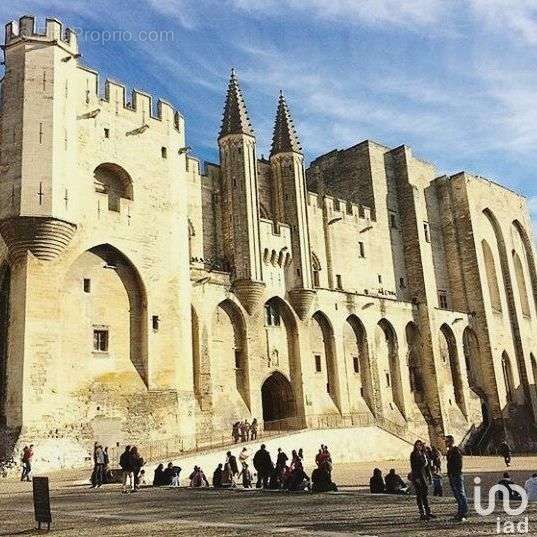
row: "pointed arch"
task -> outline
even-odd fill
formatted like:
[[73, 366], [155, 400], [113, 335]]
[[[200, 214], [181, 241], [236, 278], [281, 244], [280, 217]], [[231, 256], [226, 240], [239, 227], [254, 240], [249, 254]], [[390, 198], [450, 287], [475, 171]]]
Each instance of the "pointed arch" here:
[[[261, 387], [261, 392], [263, 419], [266, 429], [270, 430], [272, 422], [280, 422], [296, 416], [296, 407], [293, 389], [291, 383], [287, 377], [278, 371], [274, 371], [266, 378]], [[281, 429], [281, 423], [278, 423], [278, 429]]]
[[[298, 329], [297, 318], [291, 306], [282, 298], [278, 296], [273, 296], [265, 302], [265, 327], [267, 342], [267, 357], [270, 367], [283, 367], [287, 362], [289, 371], [289, 377], [295, 403], [294, 409], [296, 417], [304, 417], [302, 382], [302, 368], [300, 358], [300, 348], [298, 338]], [[275, 358], [278, 363], [273, 363]], [[273, 356], [276, 351], [277, 355]]]
[[[317, 377], [321, 377], [325, 385], [324, 387], [320, 383], [318, 390], [327, 394], [339, 411], [339, 387], [337, 381], [337, 372], [335, 346], [334, 333], [333, 328], [327, 316], [322, 311], [317, 311], [312, 315], [310, 327], [310, 343], [313, 353], [312, 362], [315, 366]], [[319, 370], [319, 360], [322, 364]]]
[[456, 339], [451, 327], [445, 323], [440, 326], [440, 350], [444, 361], [449, 361], [449, 366], [450, 374], [455, 400], [461, 410], [465, 415], [465, 406], [464, 387], [458, 353]]
[[405, 326], [405, 333], [408, 352], [408, 364], [410, 387], [415, 399], [420, 402], [424, 394], [423, 367], [421, 357], [421, 334], [415, 322], [411, 321]]
[[522, 314], [526, 316], [530, 316], [530, 308], [527, 289], [524, 275], [524, 271], [522, 263], [520, 258], [518, 254], [515, 250], [512, 250], [513, 263], [519, 296]]
[[[96, 354], [113, 356], [119, 365], [126, 356], [130, 361], [147, 387], [149, 380], [147, 345], [148, 318], [147, 313], [147, 296], [145, 286], [136, 267], [124, 253], [110, 244], [106, 243], [91, 248], [80, 254], [70, 267], [66, 275], [64, 285], [63, 309], [66, 325], [71, 328], [63, 334], [62, 343], [65, 355], [78, 355], [88, 333], [93, 334], [92, 352]], [[83, 281], [85, 288], [81, 287]]]
[[350, 314], [347, 318], [344, 326], [343, 335], [344, 350], [347, 363], [347, 371], [351, 372], [348, 381], [352, 386], [352, 372], [357, 379], [356, 386], [358, 393], [353, 394], [353, 399], [357, 396], [363, 399], [370, 410], [374, 413], [374, 395], [369, 354], [367, 335], [365, 327], [361, 320], [354, 314]]
[[463, 349], [469, 384], [473, 389], [477, 388], [477, 375], [480, 368], [480, 348], [479, 341], [475, 332], [469, 325], [463, 330]]
[[405, 409], [402, 382], [400, 369], [398, 343], [397, 336], [392, 324], [386, 318], [382, 318], [377, 324], [375, 332], [375, 350], [376, 358], [379, 363], [379, 368], [384, 370], [384, 378], [380, 384], [385, 386], [385, 393], [389, 396], [389, 400], [393, 401], [403, 415]]
[[537, 276], [535, 260], [533, 253], [532, 243], [526, 230], [519, 220], [514, 220], [513, 225], [519, 236], [523, 246], [526, 261], [528, 270], [531, 292], [533, 298], [535, 310], [537, 311]]
[[482, 241], [482, 248], [486, 275], [489, 293], [489, 297], [492, 309], [498, 312], [502, 312], [500, 289], [498, 283], [496, 267], [493, 254], [490, 246], [484, 238]]
[[507, 352], [503, 351], [501, 358], [501, 363], [504, 382], [507, 403], [510, 403], [514, 401], [514, 381], [511, 361], [509, 356]]
[[219, 303], [214, 309], [211, 320], [210, 383], [212, 390], [212, 407], [219, 410], [213, 414], [213, 427], [223, 430], [239, 418], [249, 417], [251, 405], [249, 385], [249, 371], [246, 324], [244, 311], [241, 306], [228, 297]]

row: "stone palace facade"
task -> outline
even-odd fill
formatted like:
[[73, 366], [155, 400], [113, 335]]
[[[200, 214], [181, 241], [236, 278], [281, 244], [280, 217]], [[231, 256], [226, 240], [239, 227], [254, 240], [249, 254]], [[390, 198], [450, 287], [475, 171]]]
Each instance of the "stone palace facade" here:
[[51, 18], [41, 33], [31, 16], [5, 26], [5, 75], [1, 83], [0, 137], [0, 454], [31, 441], [59, 465], [79, 460], [97, 438], [109, 445], [181, 438], [186, 450], [222, 432], [227, 435], [234, 420], [257, 418], [268, 430], [376, 425], [400, 437], [436, 440], [448, 432], [476, 450], [505, 437], [519, 448], [532, 447], [537, 413], [537, 280], [531, 222], [525, 198], [491, 181], [465, 172], [445, 177], [403, 145], [392, 149], [368, 140], [318, 157], [307, 167], [284, 95], [279, 96], [270, 158], [258, 158], [254, 133], [236, 74], [231, 72], [219, 138], [219, 163], [203, 164], [187, 153], [184, 117], [170, 105], [138, 90], [129, 95], [121, 84], [107, 80], [100, 95], [98, 73], [80, 63], [76, 35]]

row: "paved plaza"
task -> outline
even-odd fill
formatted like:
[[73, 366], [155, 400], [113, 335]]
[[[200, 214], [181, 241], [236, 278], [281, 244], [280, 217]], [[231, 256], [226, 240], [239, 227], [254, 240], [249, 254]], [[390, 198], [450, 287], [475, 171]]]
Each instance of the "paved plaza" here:
[[[77, 472], [51, 474], [51, 499], [53, 514], [53, 534], [60, 536], [91, 535], [138, 536], [241, 536], [294, 534], [327, 536], [350, 535], [422, 536], [438, 530], [445, 535], [496, 535], [496, 516], [507, 517], [499, 511], [485, 518], [473, 514], [464, 525], [450, 521], [454, 511], [454, 502], [445, 483], [446, 497], [431, 500], [433, 510], [439, 517], [433, 521], [421, 522], [418, 517], [414, 497], [369, 495], [367, 485], [371, 468], [377, 464], [385, 473], [393, 466], [404, 478], [407, 472], [407, 461], [383, 462], [335, 465], [334, 478], [340, 487], [340, 492], [317, 495], [294, 493], [235, 490], [143, 489], [135, 494], [121, 495], [119, 485], [109, 485], [94, 491], [80, 484], [81, 474]], [[33, 520], [31, 485], [9, 479], [0, 481], [0, 536], [37, 534]], [[470, 496], [473, 476], [480, 475], [485, 489], [496, 482], [505, 468], [500, 458], [474, 458], [466, 457], [467, 490]], [[522, 483], [537, 465], [537, 457], [517, 457], [510, 472], [516, 483]], [[529, 505], [529, 535], [537, 535], [537, 506]]]

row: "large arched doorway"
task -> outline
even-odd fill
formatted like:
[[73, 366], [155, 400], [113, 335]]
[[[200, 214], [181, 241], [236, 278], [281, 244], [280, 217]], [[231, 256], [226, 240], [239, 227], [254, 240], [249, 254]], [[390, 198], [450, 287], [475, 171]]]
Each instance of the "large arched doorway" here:
[[139, 273], [127, 257], [116, 248], [107, 243], [92, 248], [81, 254], [71, 266], [66, 276], [63, 288], [63, 316], [66, 328], [62, 334], [62, 353], [68, 364], [75, 364], [81, 375], [86, 371], [88, 380], [99, 374], [107, 383], [111, 375], [116, 375], [124, 388], [137, 383], [132, 366], [146, 385], [148, 384], [147, 333], [147, 302], [145, 289]]
[[[459, 407], [461, 411], [465, 414], [465, 402], [463, 384], [459, 361], [455, 336], [452, 330], [447, 324], [443, 324], [440, 328], [439, 340], [441, 357], [446, 366], [447, 372], [446, 376], [452, 393], [456, 403]], [[450, 396], [450, 402], [454, 403]]]
[[381, 319], [378, 323], [375, 329], [375, 354], [380, 369], [382, 391], [391, 407], [393, 402], [404, 416], [404, 400], [399, 362], [397, 337], [394, 329], [390, 322], [385, 319]]
[[348, 381], [350, 388], [351, 409], [354, 405], [354, 403], [358, 398], [364, 401], [369, 409], [374, 412], [373, 388], [371, 374], [366, 330], [363, 324], [356, 315], [352, 315], [347, 318], [343, 328], [343, 339], [345, 358], [347, 365]]
[[291, 424], [279, 423], [273, 423], [279, 421], [288, 419], [296, 416], [296, 409], [295, 400], [292, 387], [290, 382], [284, 375], [279, 372], [273, 372], [264, 382], [261, 388], [263, 417], [266, 430], [272, 427], [283, 428], [287, 428]]

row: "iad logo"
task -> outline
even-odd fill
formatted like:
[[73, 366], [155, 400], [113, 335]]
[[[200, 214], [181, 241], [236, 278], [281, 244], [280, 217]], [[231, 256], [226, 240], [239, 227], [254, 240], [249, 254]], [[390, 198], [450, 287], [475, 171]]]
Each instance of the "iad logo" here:
[[[518, 516], [526, 511], [528, 504], [528, 499], [527, 494], [524, 488], [515, 484], [510, 484], [508, 489], [507, 485], [497, 484], [491, 487], [488, 492], [488, 503], [487, 507], [483, 507], [482, 503], [480, 482], [482, 481], [478, 476], [473, 479], [475, 484], [474, 491], [474, 506], [477, 513], [482, 516], [488, 516], [492, 514], [496, 507], [496, 498], [501, 497], [503, 505], [503, 511], [508, 515], [513, 517]], [[527, 534], [529, 531], [529, 527], [528, 516], [517, 521], [508, 519], [502, 521], [501, 517], [497, 517], [496, 533], [501, 534]], [[510, 499], [514, 492], [519, 495], [520, 503], [517, 508], [511, 508]]]

